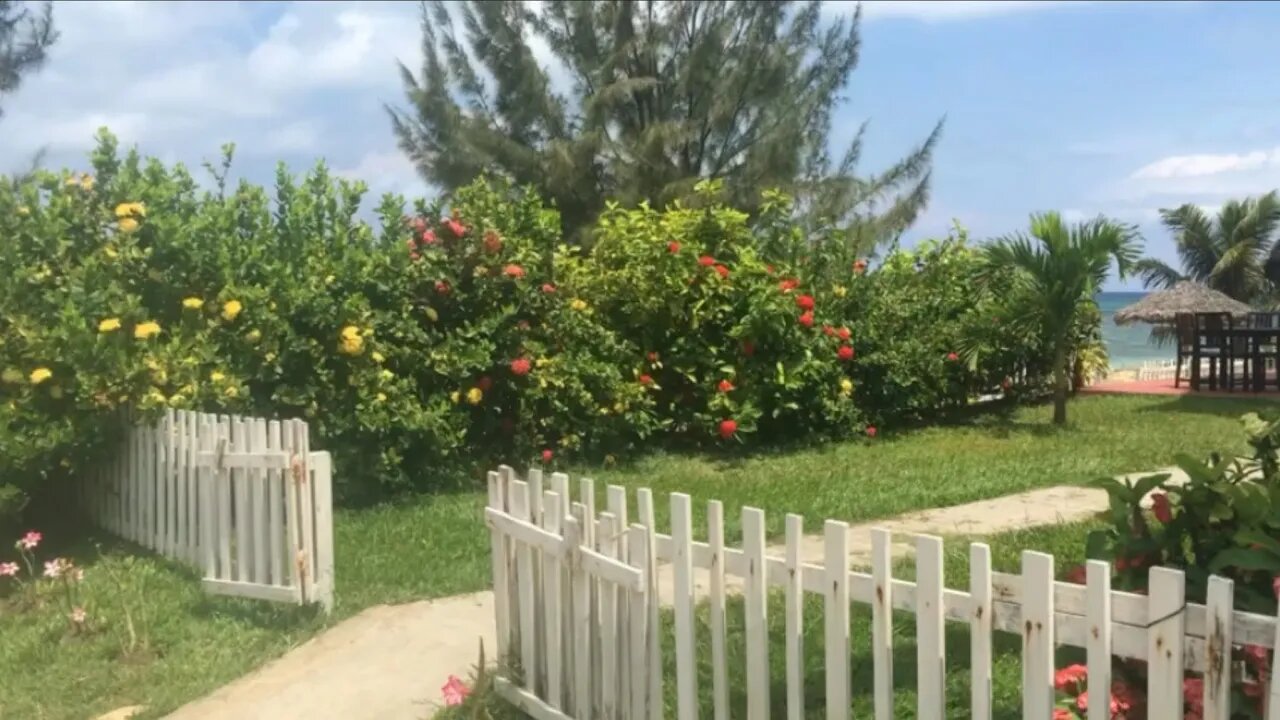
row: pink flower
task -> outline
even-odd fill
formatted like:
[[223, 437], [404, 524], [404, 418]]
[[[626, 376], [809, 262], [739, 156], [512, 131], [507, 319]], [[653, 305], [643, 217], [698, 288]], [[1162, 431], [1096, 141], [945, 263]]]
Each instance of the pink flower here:
[[846, 327], [842, 327], [837, 330], [837, 335], [840, 339], [844, 341], [848, 341], [851, 337], [851, 330]]
[[444, 700], [446, 706], [454, 706], [461, 705], [470, 692], [470, 690], [460, 679], [451, 674], [442, 688], [442, 693]]
[[555, 455], [551, 449], [544, 449], [541, 454], [542, 461], [545, 463], [550, 463]]
[[1157, 493], [1152, 496], [1152, 507], [1154, 515], [1161, 523], [1166, 524], [1170, 522], [1173, 518], [1167, 494], [1165, 493]]
[[510, 264], [504, 267], [504, 274], [510, 277], [518, 279], [525, 277], [525, 271], [521, 266], [514, 264]]
[[557, 289], [555, 285], [551, 283], [544, 283], [541, 287], [542, 292], [546, 294], [551, 294], [555, 293]]
[[18, 542], [17, 545], [20, 549], [27, 550], [32, 550], [36, 548], [42, 540], [43, 536], [40, 532], [32, 530], [27, 532]]
[[87, 614], [83, 607], [76, 607], [69, 613], [69, 617], [72, 622], [77, 625], [82, 625], [86, 622]]
[[53, 560], [45, 562], [43, 574], [45, 578], [55, 579], [59, 578], [70, 569], [70, 562], [62, 558], [57, 558]]
[[866, 427], [865, 432], [866, 436], [870, 438], [875, 438], [878, 433], [876, 426], [870, 425]]
[[1193, 712], [1198, 715], [1203, 713], [1203, 678], [1189, 677], [1184, 679], [1183, 686], [1184, 701], [1187, 707], [1188, 715]]
[[1054, 684], [1056, 690], [1069, 693], [1073, 693], [1078, 691], [1087, 677], [1087, 667], [1080, 664], [1074, 664], [1067, 667], [1055, 671]]
[[638, 381], [641, 385], [646, 386], [653, 384], [653, 378], [648, 374], [642, 374], [638, 376]]
[[413, 238], [409, 238], [406, 242], [406, 246], [411, 252], [415, 250], [417, 246], [416, 242]]
[[1076, 698], [1076, 708], [1081, 713], [1086, 713], [1088, 709], [1088, 691], [1082, 691]]
[[462, 237], [466, 231], [466, 227], [459, 221], [451, 218], [444, 223], [455, 237]]
[[713, 267], [716, 263], [715, 259], [711, 256], [704, 255], [699, 257], [698, 262], [699, 265], [705, 267]]
[[1244, 658], [1247, 664], [1256, 670], [1260, 675], [1264, 675], [1268, 667], [1268, 648], [1258, 645], [1244, 645], [1243, 650]]
[[726, 279], [729, 277], [730, 273], [729, 269], [725, 266], [721, 264], [716, 264], [713, 269], [718, 273], [720, 277]]
[[959, 358], [958, 354], [954, 352], [949, 352], [946, 357], [947, 361], [952, 362], [956, 362]]
[[444, 280], [435, 281], [434, 288], [437, 293], [441, 295], [448, 295], [451, 290], [450, 284]]
[[1052, 720], [1076, 720], [1074, 714], [1070, 711], [1064, 708], [1059, 707], [1055, 707], [1053, 711]]
[[17, 563], [13, 562], [7, 562], [3, 563], [0, 563], [0, 577], [16, 577], [19, 571], [19, 567]]
[[1076, 565], [1065, 573], [1064, 578], [1065, 581], [1076, 584], [1086, 584], [1087, 578], [1087, 571], [1085, 565]]
[[425, 245], [434, 245], [437, 241], [436, 235], [435, 235], [433, 230], [427, 229], [421, 233], [421, 242]]
[[411, 251], [409, 254], [411, 261], [419, 261], [421, 256], [417, 251]]

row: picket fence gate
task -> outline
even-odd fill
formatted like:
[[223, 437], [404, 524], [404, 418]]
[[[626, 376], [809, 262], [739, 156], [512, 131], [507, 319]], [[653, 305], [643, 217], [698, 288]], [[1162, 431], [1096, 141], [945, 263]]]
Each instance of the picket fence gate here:
[[191, 565], [203, 572], [203, 589], [212, 593], [299, 604], [318, 603], [329, 611], [333, 600], [332, 462], [328, 453], [310, 451], [308, 424], [297, 420], [274, 420], [171, 410], [154, 426], [129, 425], [119, 449], [97, 472], [84, 476], [73, 492], [79, 509], [96, 525], [165, 556]]
[[[708, 541], [694, 541], [690, 497], [671, 494], [671, 535], [656, 532], [652, 491], [637, 489], [634, 524], [628, 525], [627, 490], [608, 485], [605, 511], [596, 514], [594, 481], [580, 479], [575, 501], [567, 475], [555, 473], [544, 491], [542, 472], [530, 469], [524, 482], [506, 465], [490, 474], [486, 521], [490, 530], [499, 654], [519, 670], [494, 682], [499, 694], [539, 720], [590, 719], [658, 720], [663, 717], [662, 644], [659, 620], [658, 563], [673, 564], [674, 645], [677, 719], [697, 719], [700, 699], [696, 652], [694, 567], [708, 570], [712, 703], [716, 720], [729, 718], [728, 667], [726, 657], [726, 596], [734, 579], [740, 579], [745, 617], [747, 719], [770, 718], [769, 589], [785, 591], [785, 717], [804, 718], [803, 596], [806, 592], [824, 597], [826, 718], [844, 720], [851, 716], [851, 643], [871, 642], [874, 718], [886, 720], [894, 715], [893, 611], [914, 611], [917, 648], [918, 719], [941, 720], [945, 711], [945, 622], [965, 623], [970, 627], [971, 718], [992, 718], [993, 630], [1017, 634], [1022, 638], [1022, 714], [1026, 720], [1051, 720], [1055, 701], [1055, 647], [1072, 646], [1087, 651], [1089, 720], [1109, 720], [1112, 656], [1148, 662], [1147, 715], [1150, 720], [1183, 719], [1183, 681], [1186, 670], [1204, 674], [1204, 720], [1230, 720], [1233, 646], [1276, 647], [1278, 625], [1275, 617], [1234, 611], [1232, 580], [1211, 576], [1205, 605], [1186, 603], [1183, 572], [1152, 567], [1148, 596], [1112, 590], [1109, 564], [1089, 560], [1086, 585], [1057, 582], [1052, 555], [1024, 550], [1020, 575], [993, 572], [988, 545], [971, 543], [969, 587], [963, 591], [944, 587], [942, 540], [936, 537], [916, 536], [914, 582], [894, 578], [890, 531], [872, 530], [870, 574], [849, 569], [849, 525], [828, 519], [823, 525], [824, 563], [801, 561], [802, 516], [786, 515], [786, 557], [766, 555], [765, 514], [757, 508], [742, 508], [742, 548], [725, 546], [723, 504], [707, 503]], [[871, 638], [850, 638], [850, 603], [871, 606]], [[1280, 686], [1274, 664], [1265, 718], [1280, 720]]]

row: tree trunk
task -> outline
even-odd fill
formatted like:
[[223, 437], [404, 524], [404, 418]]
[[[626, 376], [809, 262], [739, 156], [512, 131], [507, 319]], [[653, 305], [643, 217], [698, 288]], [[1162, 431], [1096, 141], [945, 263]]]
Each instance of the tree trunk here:
[[1064, 425], [1066, 421], [1066, 409], [1068, 393], [1068, 378], [1067, 355], [1061, 345], [1054, 355], [1054, 404], [1053, 423], [1057, 425]]

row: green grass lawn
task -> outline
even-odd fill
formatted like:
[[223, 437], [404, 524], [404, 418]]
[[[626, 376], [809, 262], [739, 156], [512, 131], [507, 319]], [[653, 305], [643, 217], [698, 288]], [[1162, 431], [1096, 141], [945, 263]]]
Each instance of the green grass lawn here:
[[[45, 528], [50, 544], [87, 567], [85, 586], [97, 630], [87, 637], [66, 637], [62, 612], [51, 602], [31, 613], [0, 603], [0, 718], [83, 718], [127, 704], [147, 704], [154, 717], [213, 689], [276, 656], [328, 625], [374, 604], [443, 596], [485, 588], [488, 581], [488, 541], [480, 519], [485, 494], [476, 492], [416, 497], [376, 508], [338, 511], [335, 521], [337, 607], [332, 618], [256, 603], [203, 596], [194, 573], [147, 555], [131, 561], [131, 548], [103, 538], [105, 559], [99, 558], [90, 541], [49, 526]], [[698, 500], [724, 500], [732, 537], [742, 504], [767, 509], [773, 532], [780, 532], [784, 512], [801, 512], [815, 529], [824, 517], [858, 521], [1058, 484], [1079, 484], [1097, 477], [1170, 465], [1175, 453], [1237, 452], [1245, 449], [1238, 416], [1276, 403], [1265, 400], [1091, 395], [1071, 402], [1071, 425], [1061, 430], [1049, 427], [1049, 407], [1020, 408], [1009, 413], [989, 413], [939, 426], [882, 433], [878, 439], [744, 457], [656, 454], [619, 467], [568, 467], [568, 473], [595, 477], [599, 483], [654, 488], [661, 525], [665, 524], [668, 491], [688, 492]], [[127, 650], [121, 616], [129, 604], [147, 648]]]

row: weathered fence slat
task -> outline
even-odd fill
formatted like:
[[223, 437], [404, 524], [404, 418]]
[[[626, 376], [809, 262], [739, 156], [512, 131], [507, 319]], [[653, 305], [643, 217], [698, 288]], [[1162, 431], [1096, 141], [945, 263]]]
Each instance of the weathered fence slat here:
[[676, 663], [677, 720], [694, 720], [697, 716], [697, 673], [695, 651], [694, 601], [692, 559], [692, 517], [690, 496], [674, 492], [671, 496], [671, 526], [673, 546], [673, 586]]
[[803, 519], [801, 515], [787, 514], [785, 530], [787, 570], [788, 574], [785, 590], [785, 646], [787, 720], [801, 720], [804, 716], [804, 686], [803, 617], [804, 592], [801, 583], [801, 557], [803, 537]]
[[1087, 663], [1090, 695], [1089, 720], [1111, 720], [1110, 704], [1112, 652], [1111, 625], [1111, 568], [1104, 562], [1093, 560], [1086, 564], [1086, 579], [1088, 591], [1088, 609], [1087, 620], [1089, 627], [1087, 650]]
[[975, 543], [970, 546], [970, 583], [969, 590], [971, 598], [970, 622], [971, 713], [973, 720], [990, 720], [992, 713], [992, 662], [993, 658], [992, 639], [992, 595], [990, 550], [986, 544]]
[[1054, 612], [1054, 564], [1052, 555], [1024, 550], [1022, 554], [1022, 569], [1024, 598], [1022, 607], [1023, 675], [1023, 718], [1046, 718], [1050, 716], [1055, 699], [1054, 674], [1055, 625]]

